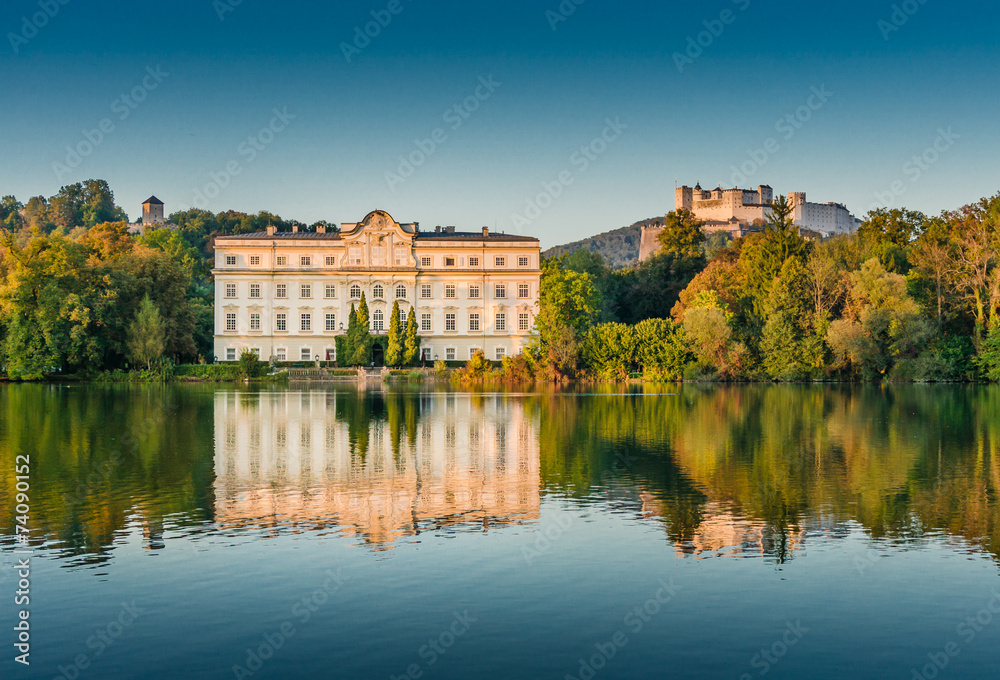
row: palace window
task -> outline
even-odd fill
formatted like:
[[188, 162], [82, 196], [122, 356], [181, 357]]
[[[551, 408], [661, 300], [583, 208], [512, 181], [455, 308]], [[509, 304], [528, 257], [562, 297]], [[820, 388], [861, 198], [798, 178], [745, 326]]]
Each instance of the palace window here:
[[275, 357], [277, 361], [282, 362], [286, 361], [287, 356], [287, 352], [285, 348], [277, 348], [275, 351]]
[[275, 297], [279, 299], [283, 299], [287, 298], [287, 284], [276, 284], [275, 293]]
[[506, 284], [495, 284], [494, 295], [495, 299], [506, 299]]
[[311, 256], [300, 256], [300, 267], [311, 267], [311, 263], [312, 259]]
[[495, 259], [495, 267], [502, 268], [506, 266], [506, 258], [502, 256], [496, 256]]
[[330, 267], [334, 267], [336, 264], [336, 260], [335, 256], [326, 256], [325, 259], [325, 266]]
[[260, 266], [261, 262], [261, 258], [260, 255], [250, 255], [249, 262], [251, 266]]
[[332, 332], [336, 330], [336, 314], [332, 313], [325, 313], [325, 330], [328, 332]]
[[469, 350], [469, 359], [471, 360], [480, 350], [480, 348], [476, 347], [470, 347]]
[[497, 313], [495, 317], [495, 331], [501, 332], [506, 331], [506, 313]]
[[452, 347], [448, 347], [446, 350], [446, 357], [445, 357], [447, 361], [456, 361], [456, 348]]
[[261, 288], [260, 284], [255, 283], [251, 283], [249, 287], [249, 297], [252, 299], [261, 299]]
[[432, 286], [429, 284], [421, 284], [421, 293], [420, 297], [423, 299], [430, 299], [432, 296]]
[[398, 285], [395, 289], [395, 295], [396, 299], [405, 299], [407, 296], [407, 288], [403, 285]]
[[236, 348], [226, 348], [226, 361], [236, 361]]
[[530, 328], [530, 318], [529, 314], [525, 313], [520, 313], [518, 316], [518, 325], [519, 331], [528, 331]]
[[421, 332], [431, 332], [431, 318], [432, 318], [430, 313], [421, 313]]
[[456, 331], [456, 313], [445, 313], [445, 332], [452, 332]]
[[469, 287], [469, 299], [479, 299], [481, 295], [481, 289], [479, 284], [471, 284]]
[[456, 263], [456, 261], [454, 257], [447, 257], [444, 259], [444, 263], [445, 267], [454, 267]]
[[495, 350], [495, 361], [501, 361], [505, 358], [506, 354], [506, 348], [503, 346], [498, 346]]
[[452, 284], [445, 284], [445, 298], [452, 299], [457, 298], [457, 290], [456, 285]]
[[396, 248], [394, 252], [394, 264], [397, 266], [404, 266], [406, 259], [406, 250], [401, 248]]
[[300, 284], [300, 298], [304, 299], [308, 299], [312, 297], [311, 294], [311, 284]]
[[276, 331], [281, 332], [287, 332], [287, 313], [276, 313], [276, 321], [275, 323]]
[[303, 332], [311, 332], [311, 313], [301, 313], [300, 318], [300, 330]]
[[349, 263], [354, 266], [358, 266], [363, 264], [363, 249], [359, 246], [351, 246], [349, 250]]
[[373, 288], [372, 294], [374, 299], [380, 300], [384, 298], [384, 287], [380, 284], [376, 284]]
[[237, 329], [237, 315], [234, 313], [226, 313], [226, 332], [235, 332]]
[[251, 313], [249, 318], [250, 322], [250, 331], [261, 331], [261, 317], [260, 313]]
[[520, 256], [518, 259], [518, 267], [528, 267], [529, 265], [529, 258], [526, 256]]
[[283, 255], [278, 255], [276, 258], [276, 262], [277, 266], [287, 266], [288, 262], [287, 256]]
[[311, 350], [308, 348], [302, 348], [300, 351], [300, 359], [303, 361], [311, 361]]
[[518, 284], [518, 297], [522, 299], [528, 298], [530, 294], [529, 289], [529, 284]]
[[420, 263], [421, 267], [431, 267], [432, 265], [432, 259], [429, 257], [421, 257], [420, 259]]
[[477, 256], [470, 256], [468, 261], [469, 263], [469, 267], [476, 268], [480, 267], [480, 258]]
[[470, 313], [469, 318], [469, 332], [480, 332], [480, 313]]
[[405, 309], [401, 308], [399, 310], [399, 317], [400, 323], [404, 326], [405, 326], [407, 319], [407, 314]]
[[376, 310], [373, 315], [373, 327], [376, 332], [381, 332], [384, 328], [384, 313], [380, 310]]
[[360, 300], [362, 293], [361, 287], [357, 284], [353, 284], [350, 289], [350, 300]]
[[226, 255], [225, 260], [226, 266], [236, 266], [237, 262], [237, 257], [234, 255]]
[[225, 287], [225, 297], [231, 299], [237, 297], [237, 284], [233, 283], [227, 283]]
[[336, 293], [337, 289], [336, 284], [325, 284], [325, 298], [329, 299], [333, 299], [337, 297]]

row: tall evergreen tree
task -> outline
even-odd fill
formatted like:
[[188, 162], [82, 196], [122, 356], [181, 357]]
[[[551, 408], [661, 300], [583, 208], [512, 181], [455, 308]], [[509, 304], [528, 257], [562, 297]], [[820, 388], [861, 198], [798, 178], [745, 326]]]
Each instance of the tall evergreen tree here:
[[357, 318], [355, 305], [352, 302], [348, 319], [348, 327], [346, 337], [344, 344], [344, 349], [343, 360], [346, 365], [354, 365], [354, 357], [357, 340]]
[[394, 304], [392, 310], [389, 328], [388, 343], [385, 355], [386, 366], [397, 367], [403, 363], [405, 353], [403, 333], [403, 329], [399, 317], [400, 313], [398, 299]]
[[373, 339], [370, 333], [370, 319], [369, 310], [364, 293], [363, 293], [355, 314], [356, 333], [353, 345], [353, 354], [351, 360], [351, 365], [360, 366], [366, 364], [370, 359]]
[[414, 365], [418, 359], [420, 344], [414, 307], [411, 306], [407, 319], [404, 344], [404, 354], [403, 361], [404, 365]]

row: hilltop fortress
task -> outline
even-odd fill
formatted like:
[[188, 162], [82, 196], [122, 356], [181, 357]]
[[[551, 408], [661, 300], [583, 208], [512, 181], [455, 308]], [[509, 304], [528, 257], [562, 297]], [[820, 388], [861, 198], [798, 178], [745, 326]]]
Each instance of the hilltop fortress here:
[[[676, 189], [675, 210], [688, 210], [705, 223], [704, 227], [705, 233], [726, 232], [738, 239], [756, 227], [762, 226], [767, 219], [769, 206], [774, 199], [773, 189], [765, 184], [754, 190], [734, 188], [726, 189], [703, 190], [699, 184], [694, 187], [683, 186]], [[817, 232], [824, 236], [854, 232], [862, 222], [853, 216], [843, 204], [832, 202], [820, 204], [807, 202], [805, 192], [793, 192], [786, 197], [793, 210], [791, 216], [793, 223], [801, 229]], [[658, 237], [663, 228], [645, 227], [642, 233], [640, 247], [640, 261], [646, 260], [659, 250]]]

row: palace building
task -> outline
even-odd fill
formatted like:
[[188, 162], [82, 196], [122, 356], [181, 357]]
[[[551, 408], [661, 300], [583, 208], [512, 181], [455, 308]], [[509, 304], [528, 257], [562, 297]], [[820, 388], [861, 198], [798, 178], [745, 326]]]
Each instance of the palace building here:
[[[280, 361], [336, 361], [336, 337], [347, 333], [349, 311], [364, 296], [369, 307], [370, 329], [374, 336], [387, 336], [393, 304], [398, 301], [402, 321], [411, 312], [417, 315], [422, 360], [466, 361], [480, 348], [491, 361], [521, 352], [528, 342], [536, 313], [540, 275], [540, 242], [534, 237], [492, 233], [485, 227], [479, 232], [456, 232], [451, 226], [424, 233], [417, 223], [400, 224], [384, 211], [374, 211], [358, 223], [343, 223], [338, 233], [317, 226], [317, 231], [278, 231], [272, 226], [264, 232], [216, 237], [215, 246], [215, 356], [219, 361], [235, 361], [245, 348], [256, 352], [264, 360], [274, 357]], [[382, 363], [383, 346], [376, 344], [371, 361]]]

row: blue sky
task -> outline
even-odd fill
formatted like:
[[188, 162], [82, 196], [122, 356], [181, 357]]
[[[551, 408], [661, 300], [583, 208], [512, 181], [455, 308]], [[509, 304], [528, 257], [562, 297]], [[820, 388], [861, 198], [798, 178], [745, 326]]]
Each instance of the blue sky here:
[[[107, 179], [131, 218], [145, 197], [156, 193], [170, 211], [197, 205], [214, 210], [269, 211], [304, 221], [354, 222], [378, 207], [402, 221], [474, 229], [484, 225], [538, 236], [547, 247], [672, 211], [675, 182], [715, 187], [771, 185], [777, 192], [806, 191], [810, 200], [843, 202], [860, 217], [875, 204], [912, 207], [934, 214], [1000, 191], [1000, 135], [997, 128], [1000, 73], [997, 3], [889, 2], [797, 3], [757, 0], [672, 3], [553, 0], [537, 2], [394, 0], [337, 3], [204, 0], [157, 4], [40, 0], [54, 16], [42, 18], [39, 0], [9, 0], [0, 11], [0, 86], [0, 192], [26, 199], [90, 177]], [[366, 44], [355, 36], [378, 17], [385, 23]]]

